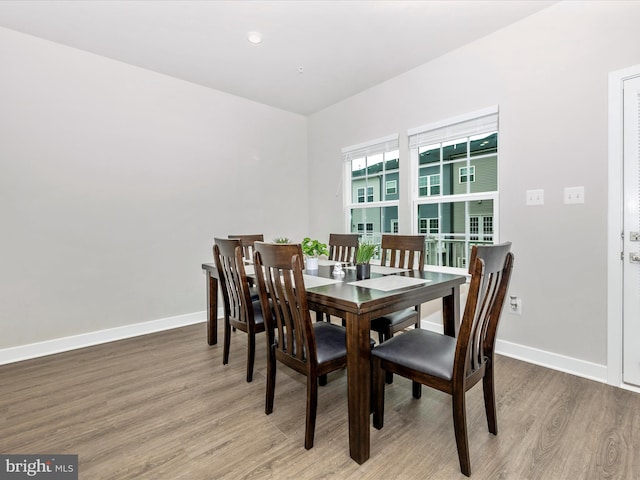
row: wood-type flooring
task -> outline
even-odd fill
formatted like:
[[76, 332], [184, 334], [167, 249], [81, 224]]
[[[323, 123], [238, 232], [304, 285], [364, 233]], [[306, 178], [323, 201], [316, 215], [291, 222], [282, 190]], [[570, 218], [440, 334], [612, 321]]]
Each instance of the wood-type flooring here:
[[[0, 454], [78, 454], [80, 480], [153, 479], [161, 480], [256, 479], [296, 480], [313, 479], [369, 480], [461, 479], [454, 438], [450, 396], [424, 387], [421, 400], [412, 399], [410, 382], [398, 376], [386, 390], [385, 428], [371, 431], [371, 458], [361, 466], [354, 462], [348, 454], [346, 370], [329, 375], [329, 385], [320, 388], [314, 449], [304, 450], [305, 378], [278, 364], [274, 414], [264, 414], [265, 380], [265, 334], [258, 335], [254, 382], [245, 382], [246, 334], [234, 331], [229, 365], [222, 366], [222, 345], [207, 346], [205, 323], [12, 364], [0, 366]], [[499, 435], [488, 433], [479, 384], [467, 394], [467, 414], [473, 479], [553, 480], [640, 479], [640, 394], [500, 356], [496, 360], [496, 385]]]

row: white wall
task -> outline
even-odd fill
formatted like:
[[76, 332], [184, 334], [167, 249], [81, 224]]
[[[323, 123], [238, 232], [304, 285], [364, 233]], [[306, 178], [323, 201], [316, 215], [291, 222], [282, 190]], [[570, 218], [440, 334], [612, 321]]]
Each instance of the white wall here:
[[267, 239], [277, 236], [300, 238], [306, 233], [307, 205], [307, 122], [306, 118], [88, 53], [0, 28], [0, 216], [2, 228], [0, 254], [0, 349], [192, 313], [205, 311], [205, 280], [199, 265], [212, 259], [212, 238], [230, 233], [264, 233]]
[[[500, 108], [500, 240], [512, 240], [516, 260], [511, 292], [523, 298], [523, 316], [504, 315], [499, 333], [503, 346], [509, 345], [562, 367], [563, 361], [588, 371], [591, 365], [601, 378], [606, 364], [607, 277], [606, 260], [607, 217], [607, 84], [608, 72], [640, 63], [640, 2], [561, 2], [511, 26], [309, 117], [310, 216], [316, 220], [312, 234], [343, 230], [342, 189], [337, 188], [341, 173], [341, 148], [394, 133], [400, 133], [402, 167], [407, 168], [407, 129], [494, 105]], [[563, 205], [563, 187], [585, 186], [585, 205]], [[545, 206], [525, 207], [525, 190], [545, 189]], [[411, 234], [408, 214], [401, 218], [400, 230]], [[405, 173], [401, 201], [408, 205], [408, 186]]]

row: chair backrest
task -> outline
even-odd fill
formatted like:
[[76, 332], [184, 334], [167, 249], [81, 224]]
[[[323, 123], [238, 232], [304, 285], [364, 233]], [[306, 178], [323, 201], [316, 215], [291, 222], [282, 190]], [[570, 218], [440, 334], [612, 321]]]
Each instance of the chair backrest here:
[[241, 241], [243, 252], [243, 256], [246, 261], [252, 261], [253, 257], [253, 253], [254, 243], [257, 241], [264, 241], [264, 237], [263, 234], [251, 234], [247, 235], [228, 235], [228, 239], [237, 239]]
[[336, 261], [354, 263], [356, 258], [360, 236], [359, 234], [337, 234], [331, 233], [329, 239], [329, 255], [328, 259]]
[[382, 235], [381, 246], [382, 253], [381, 256], [381, 265], [402, 268], [418, 269], [423, 272], [425, 260], [425, 235]]
[[[259, 293], [269, 344], [275, 349], [276, 357], [284, 363], [299, 371], [304, 370], [310, 372], [317, 363], [315, 335], [308, 307], [303, 277], [304, 264], [301, 246], [297, 244], [275, 244], [256, 242], [255, 246], [254, 261], [257, 276]], [[308, 361], [309, 357], [315, 361]]]
[[497, 329], [511, 277], [514, 255], [510, 252], [511, 242], [507, 242], [499, 245], [473, 246], [471, 251], [469, 269], [471, 279], [464, 314], [457, 341], [454, 365], [454, 377], [461, 381], [483, 368], [487, 360], [492, 360]]
[[229, 239], [215, 238], [214, 250], [214, 254], [222, 288], [223, 298], [229, 319], [244, 323], [253, 328], [254, 314], [251, 299], [251, 295], [244, 265], [241, 240], [237, 239]]

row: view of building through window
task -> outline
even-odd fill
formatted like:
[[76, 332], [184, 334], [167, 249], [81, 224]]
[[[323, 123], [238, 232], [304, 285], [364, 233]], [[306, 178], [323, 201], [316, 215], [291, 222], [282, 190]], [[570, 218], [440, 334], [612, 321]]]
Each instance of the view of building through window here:
[[364, 239], [379, 243], [382, 233], [398, 233], [399, 165], [399, 151], [396, 149], [391, 151], [369, 155], [351, 160], [351, 203], [349, 209], [351, 232], [361, 234]]
[[[409, 192], [403, 192], [399, 176], [400, 162], [397, 136], [342, 150], [346, 163], [345, 173], [350, 194], [345, 203], [350, 232], [362, 235], [363, 239], [380, 244], [382, 234], [408, 232], [425, 235], [426, 265], [466, 269], [471, 245], [494, 244], [497, 225], [498, 189], [498, 155], [497, 108], [482, 112], [451, 123], [441, 122], [434, 128], [416, 129], [416, 133], [409, 133], [410, 172], [408, 176], [412, 184]], [[412, 214], [407, 210], [403, 218], [412, 218], [412, 225], [402, 227], [399, 222], [399, 208], [414, 209]]]
[[470, 247], [475, 244], [492, 244], [494, 239], [493, 226], [497, 200], [497, 131], [417, 147], [412, 153], [417, 156], [418, 181], [417, 196], [414, 200], [417, 211], [417, 232], [427, 235], [426, 248], [427, 264], [459, 268], [466, 268]]

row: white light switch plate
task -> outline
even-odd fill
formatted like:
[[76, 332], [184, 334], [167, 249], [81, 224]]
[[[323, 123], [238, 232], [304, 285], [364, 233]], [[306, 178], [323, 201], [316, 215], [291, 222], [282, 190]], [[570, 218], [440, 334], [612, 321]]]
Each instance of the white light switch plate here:
[[566, 187], [564, 190], [564, 204], [578, 204], [585, 203], [585, 198], [584, 187], [580, 186], [581, 187]]
[[535, 190], [527, 190], [526, 195], [526, 205], [544, 205], [544, 189], [537, 189]]

